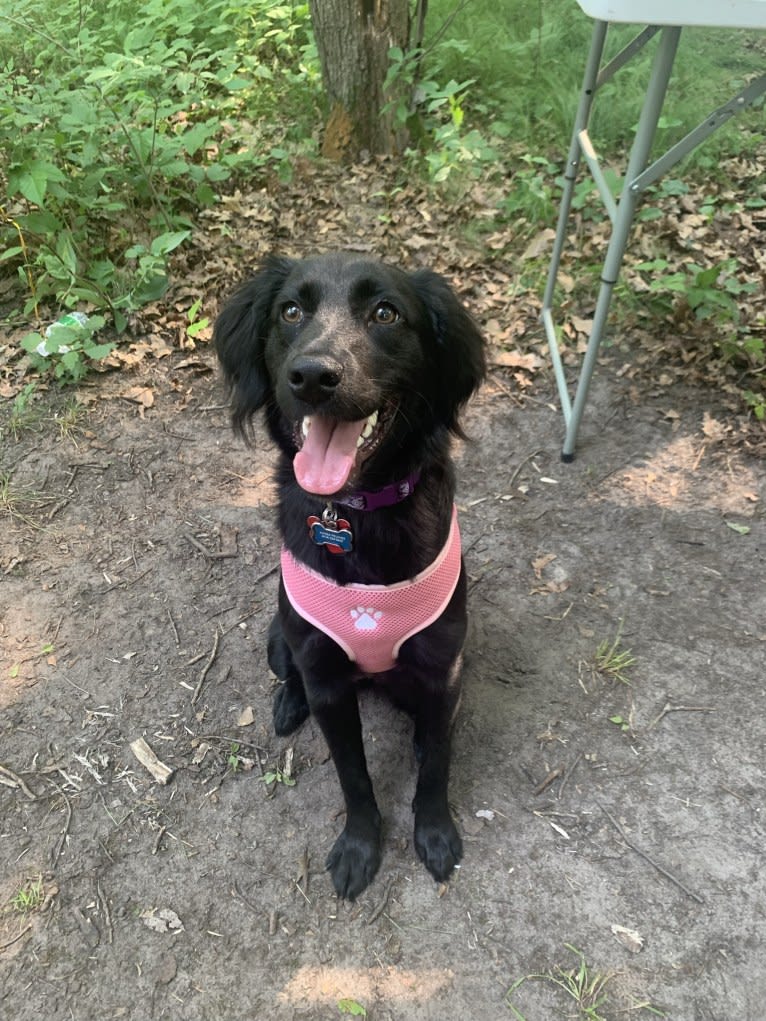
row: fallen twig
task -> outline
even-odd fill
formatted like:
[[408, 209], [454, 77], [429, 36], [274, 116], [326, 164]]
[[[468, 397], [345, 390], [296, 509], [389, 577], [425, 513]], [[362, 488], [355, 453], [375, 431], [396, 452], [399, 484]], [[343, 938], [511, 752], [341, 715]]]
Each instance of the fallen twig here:
[[601, 803], [597, 802], [602, 811], [618, 832], [627, 846], [641, 857], [675, 885], [688, 896], [700, 904], [706, 903], [702, 897], [690, 889], [680, 880], [656, 861], [648, 854], [631, 841], [618, 821]]
[[207, 661], [201, 672], [196, 686], [191, 699], [191, 704], [195, 705], [201, 693], [202, 688], [207, 675], [216, 657], [220, 638], [220, 631], [216, 629], [214, 636], [213, 648]]
[[715, 712], [717, 708], [710, 706], [698, 706], [674, 705], [668, 701], [655, 719], [649, 726], [649, 730], [653, 729], [665, 716], [671, 712], [681, 711], [709, 713]]
[[32, 929], [32, 925], [30, 924], [16, 936], [12, 939], [5, 943], [0, 946], [0, 953], [6, 949], [11, 946], [19, 940], [28, 932]]
[[539, 448], [523, 458], [513, 473], [507, 485], [510, 490], [521, 471], [528, 461], [532, 460], [536, 456], [542, 452]]
[[389, 899], [398, 876], [394, 876], [389, 882], [380, 901], [373, 910], [367, 920], [368, 925], [374, 924], [387, 908]]
[[139, 761], [152, 775], [157, 782], [164, 785], [168, 783], [174, 772], [174, 770], [160, 761], [154, 752], [143, 738], [139, 738], [130, 744], [131, 751]]
[[72, 806], [67, 796], [61, 788], [50, 780], [54, 787], [64, 800], [67, 810], [67, 816], [64, 827], [60, 836], [55, 850], [52, 856], [52, 867], [55, 867], [61, 854], [68, 835], [72, 817]]
[[166, 831], [166, 827], [162, 825], [159, 830], [157, 837], [156, 837], [152, 851], [152, 856], [154, 856], [158, 853], [162, 839]]
[[236, 558], [239, 554], [236, 552], [229, 553], [225, 552], [211, 552], [200, 542], [192, 535], [185, 531], [182, 536], [203, 555], [207, 560], [214, 560], [232, 558]]
[[310, 864], [308, 848], [306, 846], [300, 860], [300, 872], [295, 881], [296, 885], [304, 896], [308, 900], [309, 877], [310, 873], [309, 868]]
[[28, 786], [25, 781], [12, 770], [5, 766], [0, 765], [0, 782], [4, 782], [1, 777], [6, 777], [5, 785], [19, 788], [30, 800], [37, 800], [37, 797]]
[[560, 764], [550, 771], [540, 784], [535, 789], [533, 792], [533, 796], [538, 796], [544, 792], [554, 781], [563, 775], [565, 771], [564, 766]]
[[171, 609], [167, 609], [167, 614], [171, 624], [173, 631], [177, 648], [180, 648], [180, 640], [176, 624], [170, 610]]
[[97, 880], [97, 893], [107, 927], [107, 944], [113, 944], [113, 927], [108, 902], [99, 882]]
[[583, 752], [579, 751], [571, 767], [566, 771], [559, 788], [557, 796], [559, 800], [561, 800], [564, 790], [577, 767], [583, 756]]

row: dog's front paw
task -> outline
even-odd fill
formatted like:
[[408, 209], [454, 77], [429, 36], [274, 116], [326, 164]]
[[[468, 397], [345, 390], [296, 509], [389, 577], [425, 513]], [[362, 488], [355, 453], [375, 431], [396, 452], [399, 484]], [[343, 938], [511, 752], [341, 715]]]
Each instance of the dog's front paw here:
[[381, 859], [381, 845], [380, 822], [379, 816], [376, 820], [349, 822], [336, 841], [327, 859], [326, 866], [331, 875], [335, 891], [339, 896], [352, 901], [371, 883], [379, 867]]
[[443, 816], [428, 816], [424, 813], [416, 813], [414, 839], [417, 853], [433, 877], [440, 882], [448, 880], [463, 854], [463, 847], [460, 835], [448, 811]]
[[310, 713], [304, 689], [302, 683], [291, 679], [278, 687], [274, 695], [272, 710], [275, 733], [279, 736], [286, 736], [292, 733], [306, 720]]

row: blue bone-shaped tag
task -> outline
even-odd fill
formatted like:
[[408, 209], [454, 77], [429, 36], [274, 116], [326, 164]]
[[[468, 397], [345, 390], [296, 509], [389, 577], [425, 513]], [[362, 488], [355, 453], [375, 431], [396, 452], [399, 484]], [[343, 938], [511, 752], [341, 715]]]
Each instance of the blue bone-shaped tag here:
[[335, 528], [326, 526], [319, 518], [313, 516], [308, 519], [310, 537], [317, 546], [325, 546], [331, 553], [344, 553], [351, 552], [353, 548], [352, 534], [348, 522], [340, 518], [337, 523], [339, 527]]

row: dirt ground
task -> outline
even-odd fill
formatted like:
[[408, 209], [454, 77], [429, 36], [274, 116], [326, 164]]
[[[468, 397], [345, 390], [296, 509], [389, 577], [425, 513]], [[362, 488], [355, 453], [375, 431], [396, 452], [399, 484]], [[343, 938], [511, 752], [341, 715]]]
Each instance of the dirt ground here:
[[[363, 1008], [374, 1021], [449, 1018], [664, 1017], [687, 1021], [757, 1021], [766, 1001], [763, 787], [766, 498], [765, 466], [720, 441], [711, 390], [630, 387], [613, 364], [599, 373], [575, 463], [560, 463], [561, 418], [545, 385], [521, 403], [493, 376], [466, 416], [473, 443], [457, 450], [472, 621], [450, 791], [467, 850], [449, 888], [439, 889], [415, 858], [409, 805], [416, 775], [409, 722], [372, 693], [362, 696], [367, 748], [386, 828], [383, 866], [375, 882], [354, 905], [337, 901], [322, 862], [340, 826], [341, 796], [321, 735], [311, 721], [288, 740], [275, 739], [270, 726], [272, 689], [263, 644], [276, 593], [278, 552], [267, 446], [248, 451], [231, 435], [216, 374], [179, 369], [176, 355], [155, 370], [153, 408], [111, 397], [108, 376], [89, 384], [90, 413], [64, 431], [51, 393], [46, 421], [3, 445], [0, 468], [13, 483], [5, 492], [0, 543], [0, 847], [0, 1016], [10, 1019], [328, 1019]], [[164, 786], [137, 760], [130, 745], [141, 737], [174, 773]], [[618, 676], [595, 663], [604, 641], [633, 658]], [[213, 368], [212, 352], [202, 351], [197, 369]]]

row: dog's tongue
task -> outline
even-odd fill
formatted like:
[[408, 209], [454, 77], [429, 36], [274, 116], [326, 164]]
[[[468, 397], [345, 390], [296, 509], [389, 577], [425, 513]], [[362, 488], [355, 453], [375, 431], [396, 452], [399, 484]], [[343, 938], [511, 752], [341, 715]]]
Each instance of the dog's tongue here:
[[312, 494], [333, 495], [344, 487], [354, 464], [358, 441], [367, 419], [359, 421], [342, 421], [317, 415], [312, 417], [310, 427], [301, 449], [294, 458], [293, 465], [296, 478], [302, 488]]

